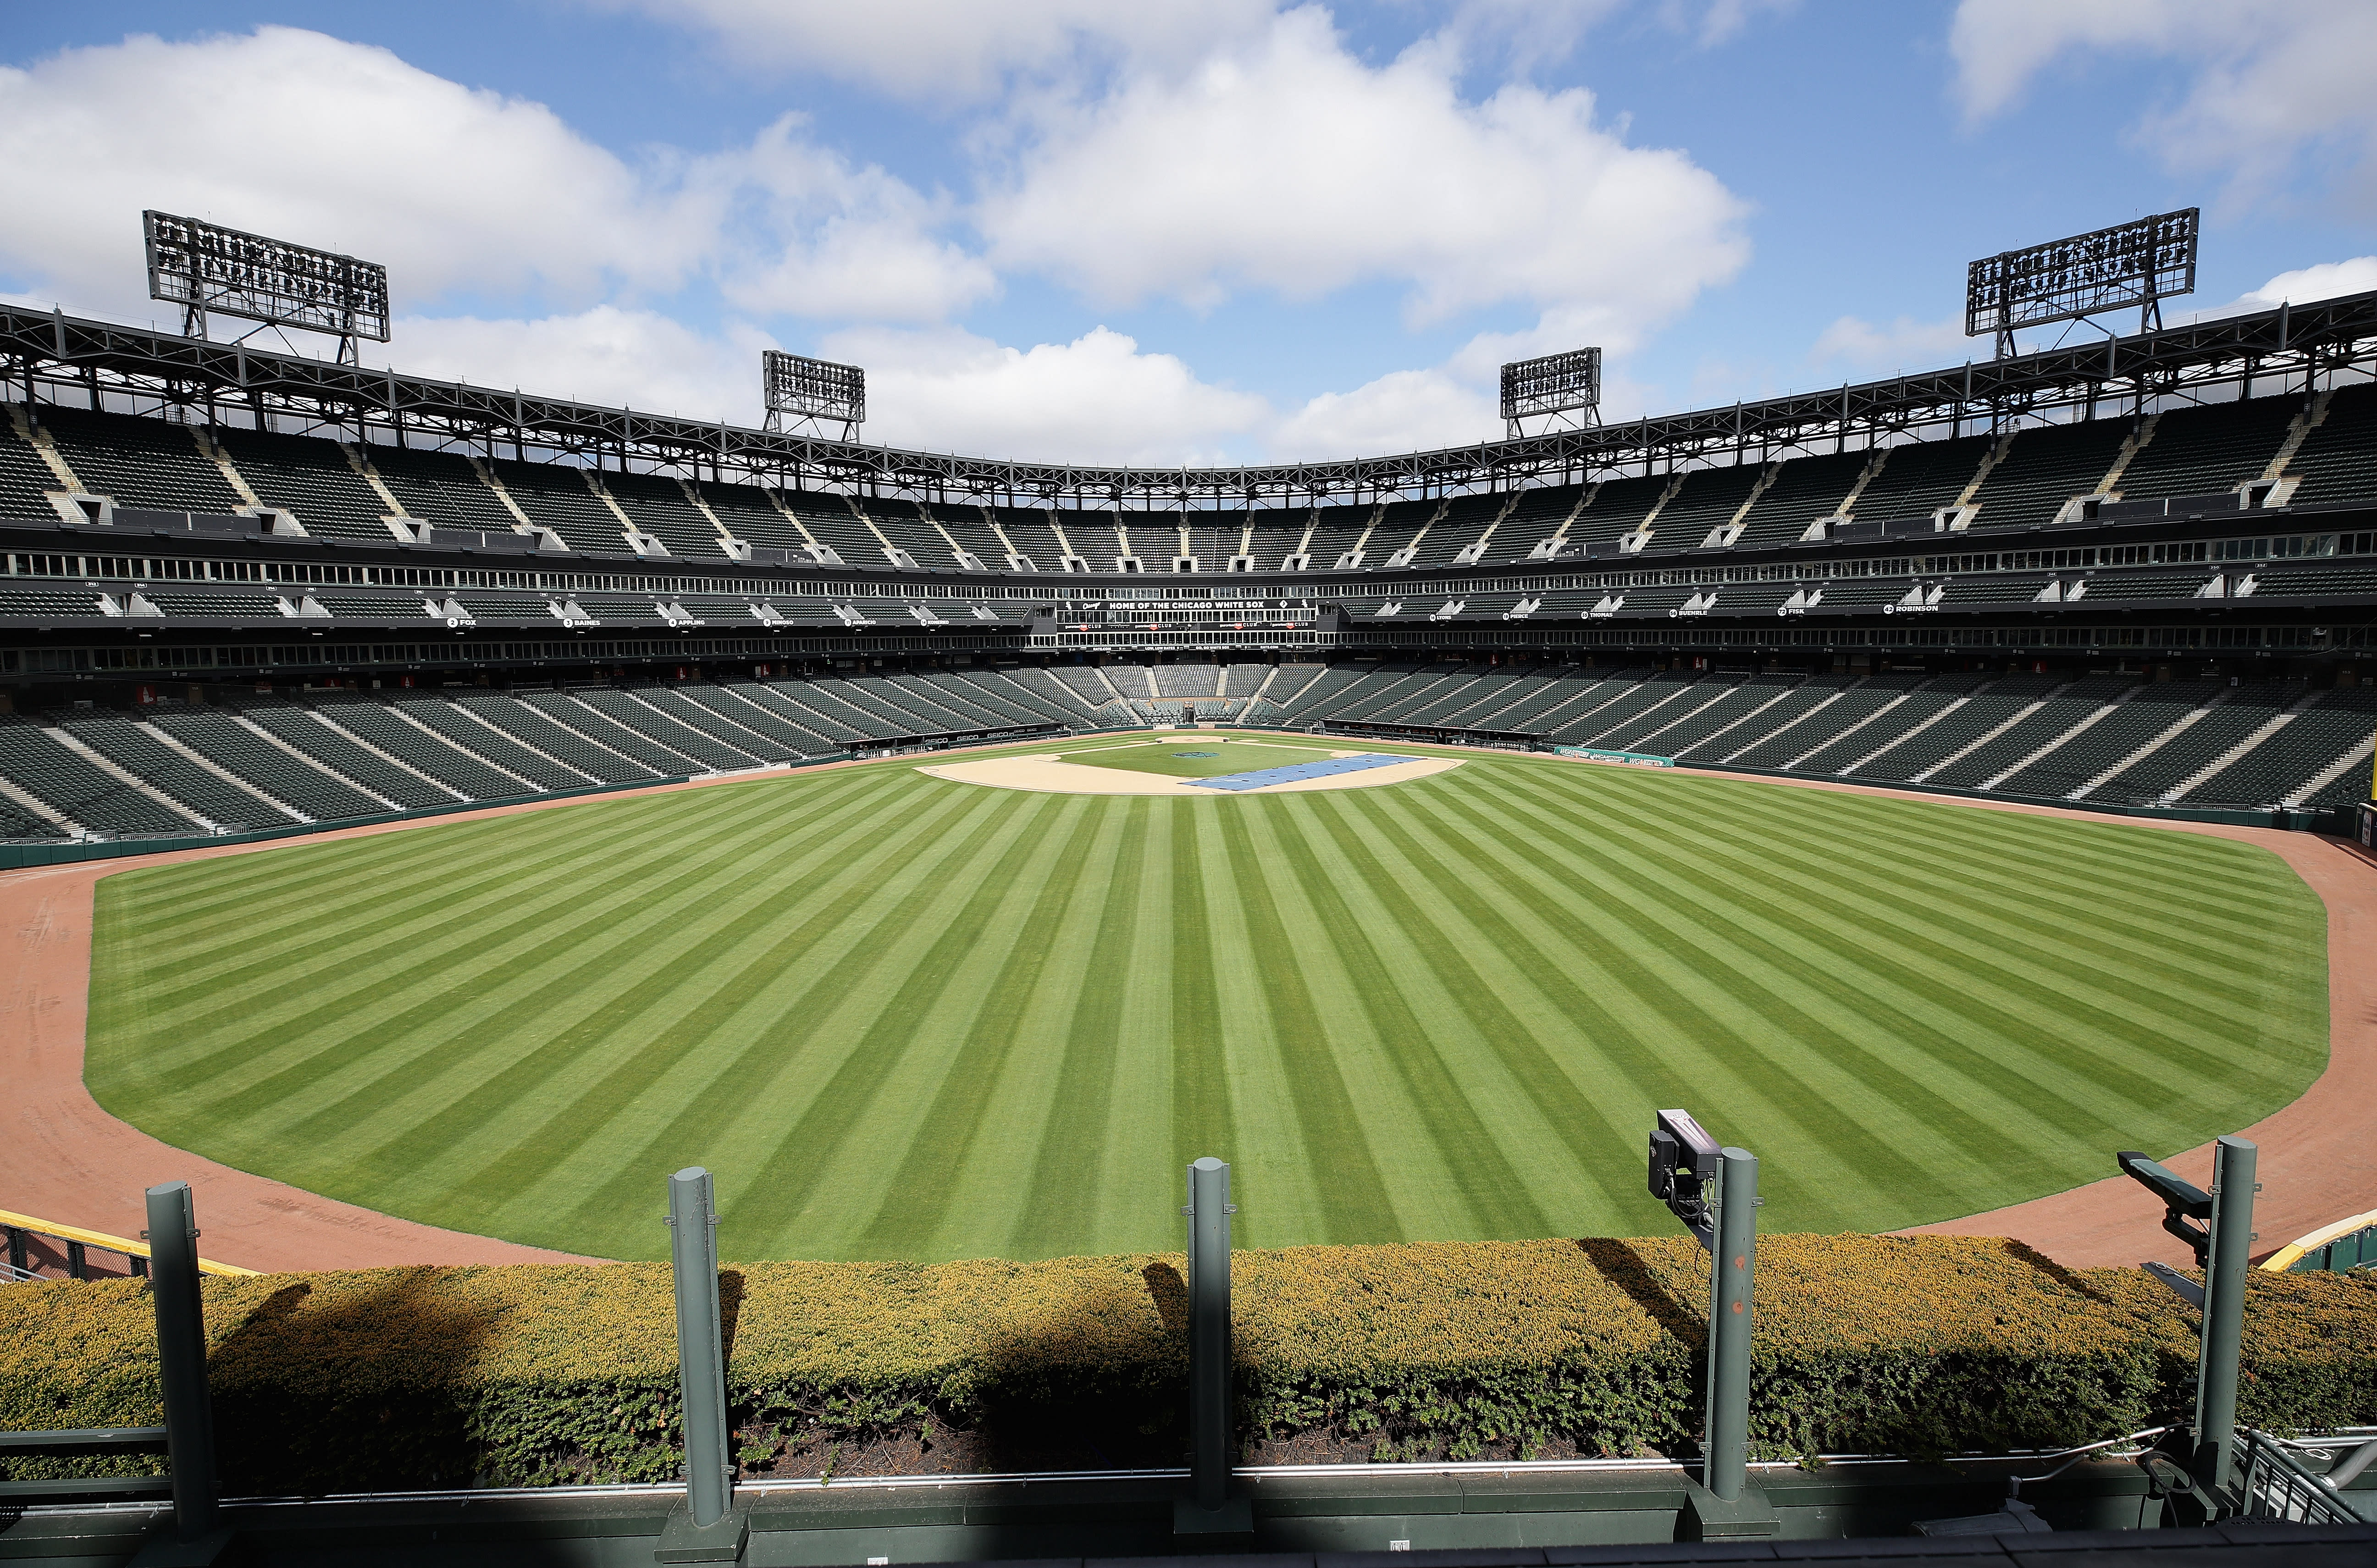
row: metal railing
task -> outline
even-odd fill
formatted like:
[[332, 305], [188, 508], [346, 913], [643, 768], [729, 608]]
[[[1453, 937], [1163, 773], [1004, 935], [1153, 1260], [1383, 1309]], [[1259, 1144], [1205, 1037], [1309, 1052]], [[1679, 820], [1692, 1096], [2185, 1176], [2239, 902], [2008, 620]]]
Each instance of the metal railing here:
[[[25, 1237], [39, 1236], [65, 1243], [69, 1278], [86, 1279], [86, 1251], [91, 1248], [125, 1256], [128, 1273], [137, 1278], [148, 1275], [151, 1249], [145, 1239], [138, 1240], [0, 1209], [0, 1239], [6, 1242], [7, 1273], [0, 1275], [0, 1281], [29, 1281], [39, 1277], [27, 1264]], [[200, 1258], [195, 1265], [201, 1274], [227, 1276], [247, 1276], [259, 1271]]]
[[2240, 1485], [2247, 1518], [2323, 1525], [2355, 1525], [2366, 1522], [2328, 1481], [2307, 1469], [2276, 1440], [2256, 1430], [2240, 1429]]
[[[18, 1455], [69, 1457], [124, 1452], [154, 1452], [167, 1448], [167, 1429], [161, 1427], [0, 1431], [0, 1465]], [[171, 1477], [158, 1476], [68, 1478], [42, 1479], [0, 1478], [0, 1507], [22, 1502], [145, 1497], [171, 1491]]]

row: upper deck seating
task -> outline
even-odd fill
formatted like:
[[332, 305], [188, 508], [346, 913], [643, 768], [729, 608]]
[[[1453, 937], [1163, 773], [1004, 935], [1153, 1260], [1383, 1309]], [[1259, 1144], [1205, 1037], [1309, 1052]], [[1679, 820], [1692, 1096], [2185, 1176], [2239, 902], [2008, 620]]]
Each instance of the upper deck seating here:
[[1922, 520], [1955, 503], [1975, 477], [1993, 444], [1990, 437], [1976, 436], [1940, 440], [1911, 442], [1890, 449], [1882, 467], [1858, 495], [1851, 514], [1861, 520], [1886, 521]]
[[1979, 511], [1972, 525], [1977, 532], [2038, 527], [2052, 523], [2073, 497], [2096, 494], [2134, 426], [2134, 421], [2108, 419], [2084, 423], [2025, 428], [2013, 436], [2006, 455], [1991, 467], [1974, 498]]
[[120, 507], [229, 516], [248, 504], [200, 448], [191, 426], [159, 419], [43, 405], [37, 410], [39, 419], [87, 492], [112, 497]]
[[[481, 477], [468, 456], [451, 451], [375, 446], [366, 449], [369, 464], [403, 507], [404, 515], [440, 527], [503, 533], [517, 530], [518, 519]], [[624, 550], [623, 543], [611, 547]]]
[[288, 509], [309, 535], [377, 543], [388, 542], [393, 534], [381, 519], [390, 513], [388, 504], [352, 467], [342, 446], [333, 440], [234, 428], [218, 428], [215, 437], [235, 468], [264, 504]]
[[2299, 481], [2290, 498], [2296, 504], [2343, 502], [2377, 498], [2377, 385], [2357, 385], [2335, 389], [2330, 396], [2323, 419], [2311, 429], [2286, 466], [2285, 472]]
[[2200, 495], [2232, 490], [2259, 478], [2276, 453], [2304, 403], [2300, 394], [2165, 412], [2157, 418], [2153, 436], [2121, 474], [2116, 488], [2127, 498]]

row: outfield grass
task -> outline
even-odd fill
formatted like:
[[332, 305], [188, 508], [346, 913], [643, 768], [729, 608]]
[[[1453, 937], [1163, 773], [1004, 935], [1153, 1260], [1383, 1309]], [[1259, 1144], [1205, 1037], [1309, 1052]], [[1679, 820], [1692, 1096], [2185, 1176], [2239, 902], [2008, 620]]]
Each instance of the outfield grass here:
[[1639, 1233], [1673, 1227], [1642, 1191], [1642, 1146], [1654, 1108], [1679, 1105], [1761, 1155], [1767, 1230], [1887, 1228], [1977, 1211], [2105, 1176], [2117, 1147], [2165, 1154], [2246, 1124], [2299, 1094], [2326, 1059], [2324, 920], [2316, 897], [2273, 855], [2216, 838], [1738, 782], [1481, 755], [1424, 781], [1342, 792], [1187, 799], [1049, 796], [939, 782], [902, 760], [129, 872], [100, 882], [88, 1079], [107, 1108], [173, 1143], [321, 1192], [421, 1220], [599, 1255], [662, 1257], [663, 1176], [696, 1161], [716, 1169], [731, 1257], [1027, 1257], [1178, 1246], [1183, 1164], [1208, 1152], [1233, 1160], [1241, 1244]]
[[1279, 746], [1192, 736], [1172, 741], [1065, 752], [1065, 760], [1071, 763], [1185, 778], [1210, 778], [1322, 760], [1332, 755], [1332, 747]]

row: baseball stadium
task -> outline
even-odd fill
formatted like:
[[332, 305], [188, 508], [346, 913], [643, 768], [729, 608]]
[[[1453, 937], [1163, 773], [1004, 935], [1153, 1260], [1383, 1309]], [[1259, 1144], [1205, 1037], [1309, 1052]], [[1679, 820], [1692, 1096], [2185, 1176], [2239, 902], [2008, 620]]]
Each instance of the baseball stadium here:
[[[1293, 1566], [1417, 1550], [1455, 1564], [1735, 1562], [1855, 1547], [1863, 1561], [2350, 1562], [2377, 1537], [2377, 292], [2163, 321], [2197, 264], [2192, 209], [1974, 262], [1967, 317], [1993, 358], [1605, 424], [1598, 348], [1504, 365], [1501, 439], [1343, 461], [1156, 467], [953, 455], [864, 441], [865, 368], [766, 350], [762, 425], [659, 414], [364, 365], [356, 343], [391, 341], [387, 272], [351, 257], [150, 210], [146, 261], [181, 329], [0, 302], [0, 1040], [8, 1121], [0, 1143], [0, 1550], [75, 1563], [890, 1562], [1210, 1555]], [[232, 318], [337, 339], [319, 354], [232, 337]], [[2041, 347], [2013, 330], [2119, 313], [2100, 335]]]

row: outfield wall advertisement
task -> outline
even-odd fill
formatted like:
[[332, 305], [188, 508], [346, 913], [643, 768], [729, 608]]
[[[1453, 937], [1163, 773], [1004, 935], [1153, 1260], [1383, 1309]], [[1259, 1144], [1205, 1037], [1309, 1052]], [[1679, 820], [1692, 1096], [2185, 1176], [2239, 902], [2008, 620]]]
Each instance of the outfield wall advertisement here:
[[1674, 760], [1668, 757], [1619, 750], [1611, 750], [1562, 745], [1552, 748], [1554, 754], [1593, 761], [1631, 766], [1666, 768], [1676, 766]]

